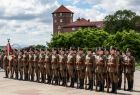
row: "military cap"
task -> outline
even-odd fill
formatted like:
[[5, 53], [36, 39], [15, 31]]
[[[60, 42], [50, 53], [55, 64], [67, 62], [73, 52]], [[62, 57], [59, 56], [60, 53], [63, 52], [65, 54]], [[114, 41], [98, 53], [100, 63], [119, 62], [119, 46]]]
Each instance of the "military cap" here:
[[111, 45], [110, 50], [116, 50], [116, 48], [112, 46]]
[[88, 48], [88, 51], [94, 51], [90, 48]]
[[127, 48], [126, 52], [132, 52], [130, 48]]

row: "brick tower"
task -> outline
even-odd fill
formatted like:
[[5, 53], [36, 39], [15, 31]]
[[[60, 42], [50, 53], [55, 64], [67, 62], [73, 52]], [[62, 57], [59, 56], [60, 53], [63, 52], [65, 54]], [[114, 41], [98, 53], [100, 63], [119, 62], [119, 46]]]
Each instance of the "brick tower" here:
[[64, 6], [62, 5], [52, 13], [53, 19], [53, 34], [57, 34], [61, 32], [66, 32], [64, 31], [63, 30], [63, 26], [68, 24], [72, 22], [73, 22], [73, 14], [75, 14]]

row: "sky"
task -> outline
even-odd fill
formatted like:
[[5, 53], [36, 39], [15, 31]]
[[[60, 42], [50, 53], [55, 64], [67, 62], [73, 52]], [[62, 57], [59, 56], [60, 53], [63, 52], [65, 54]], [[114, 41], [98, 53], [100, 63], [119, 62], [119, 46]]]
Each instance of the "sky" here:
[[140, 15], [140, 0], [0, 0], [0, 46], [2, 45], [6, 45], [8, 37], [9, 39], [10, 37], [11, 44], [28, 45], [35, 45], [39, 44], [44, 45], [51, 40], [53, 28], [52, 23], [52, 14], [50, 14], [62, 4], [74, 12], [74, 20], [75, 20], [79, 17], [87, 19], [89, 19], [92, 21], [98, 21], [103, 20], [103, 19], [106, 15], [111, 14], [118, 10], [123, 9], [129, 9], [137, 13], [137, 15]]

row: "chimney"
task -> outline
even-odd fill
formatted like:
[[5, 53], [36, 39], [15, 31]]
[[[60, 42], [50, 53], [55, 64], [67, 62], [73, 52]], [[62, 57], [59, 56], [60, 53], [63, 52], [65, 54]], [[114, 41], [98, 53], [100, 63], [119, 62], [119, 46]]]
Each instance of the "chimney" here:
[[90, 19], [88, 19], [88, 22], [90, 22]]
[[76, 20], [79, 21], [80, 21], [80, 17]]

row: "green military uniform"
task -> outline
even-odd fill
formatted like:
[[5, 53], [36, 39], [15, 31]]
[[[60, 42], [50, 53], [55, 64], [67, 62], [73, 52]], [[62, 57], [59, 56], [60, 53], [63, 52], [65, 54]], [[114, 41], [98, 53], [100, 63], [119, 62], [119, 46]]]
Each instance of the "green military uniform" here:
[[[82, 53], [78, 53], [76, 56], [76, 67], [78, 78], [77, 77], [77, 82], [81, 81], [80, 82], [80, 86], [78, 82], [77, 84], [77, 88], [83, 89], [84, 88], [84, 84], [85, 72], [85, 63], [84, 65], [85, 61], [85, 55]], [[81, 51], [82, 51], [82, 49], [78, 50]]]
[[43, 51], [40, 51], [39, 58], [39, 65], [38, 63], [39, 67], [39, 74], [38, 72], [39, 76], [38, 74], [40, 80], [40, 74], [41, 76], [41, 82], [44, 83], [45, 81], [45, 75], [46, 77], [45, 72], [46, 72], [45, 69], [45, 65], [44, 60], [45, 62], [45, 56]]
[[119, 50], [117, 50], [116, 54], [117, 52], [118, 62], [118, 76], [119, 74], [118, 79], [118, 89], [121, 89], [122, 82], [122, 78], [123, 68], [123, 59], [122, 55], [121, 55]]
[[[118, 57], [114, 54], [110, 54], [108, 58], [107, 68], [108, 74], [109, 72], [109, 77], [112, 85], [112, 89], [111, 93], [117, 93], [117, 89], [118, 77]], [[115, 52], [115, 48], [112, 48], [111, 51], [114, 50]]]
[[33, 56], [34, 56], [34, 60], [32, 61], [34, 61], [34, 65], [35, 69], [34, 69], [36, 77], [36, 81], [39, 82], [39, 55], [37, 50], [35, 50], [35, 52]]
[[[59, 58], [58, 54], [54, 53], [53, 53], [51, 57], [52, 73], [53, 75], [52, 83], [52, 85], [54, 80], [56, 82], [53, 84], [58, 85], [58, 81], [59, 75], [58, 71], [59, 67]], [[55, 52], [57, 50], [52, 51]]]
[[24, 69], [24, 80], [26, 80], [27, 82], [28, 78], [28, 72], [29, 66], [28, 62], [29, 58], [28, 60], [28, 56], [25, 50], [24, 53], [22, 56], [22, 61]]
[[14, 55], [9, 55], [8, 58], [9, 62], [9, 66], [8, 64], [10, 71], [10, 75], [11, 73], [10, 78], [12, 78], [14, 77], [14, 63], [15, 65], [14, 60]]
[[47, 80], [47, 83], [48, 85], [49, 83], [50, 85], [52, 76], [51, 67], [51, 57], [50, 50], [47, 50], [47, 53], [45, 55], [45, 65], [47, 77], [48, 82]]
[[30, 51], [28, 56], [29, 58], [28, 57], [29, 61], [28, 59], [29, 67], [29, 77], [28, 75], [29, 79], [29, 80], [34, 81], [34, 64], [33, 59], [34, 59], [32, 51]]
[[[66, 86], [66, 68], [67, 56], [63, 53], [64, 54], [60, 53], [59, 58], [59, 67], [60, 75], [62, 79], [62, 86]], [[63, 52], [64, 52], [64, 50], [60, 51]]]
[[[86, 71], [85, 69], [86, 75], [85, 77], [87, 81], [87, 79], [89, 80], [88, 84], [89, 82], [89, 87], [88, 88], [89, 90], [93, 90], [93, 77], [95, 73], [94, 74], [95, 68], [95, 58], [92, 53], [92, 50], [90, 49], [89, 48], [88, 52], [91, 52], [87, 54], [85, 59]], [[87, 83], [86, 81], [86, 86], [87, 84]]]
[[74, 71], [75, 67], [76, 57], [73, 51], [74, 50], [70, 50], [70, 52], [67, 57], [67, 68], [70, 81], [71, 79], [70, 87], [74, 87], [74, 79], [75, 75], [74, 77]]
[[[126, 90], [131, 91], [133, 90], [134, 77], [135, 67], [135, 58], [131, 55], [129, 55], [125, 54], [127, 55], [123, 58], [124, 64], [124, 73], [127, 79], [128, 85], [128, 89]], [[129, 53], [129, 51], [126, 52]]]
[[21, 51], [18, 55], [18, 60], [17, 58], [18, 64], [18, 69], [20, 76], [20, 80], [23, 80], [23, 72], [24, 68], [23, 70], [23, 65], [22, 56], [23, 58]]
[[96, 66], [95, 70], [96, 76], [96, 92], [97, 90], [97, 89], [98, 84], [100, 88], [99, 91], [104, 91], [104, 80], [105, 66], [105, 60], [103, 55], [99, 55], [95, 57], [96, 59]]
[[3, 62], [3, 67], [5, 71], [5, 78], [8, 78], [9, 74], [9, 63], [8, 56], [6, 55], [4, 55]]
[[15, 52], [14, 59], [13, 58], [14, 62], [14, 68], [15, 78], [18, 79], [18, 56]]

